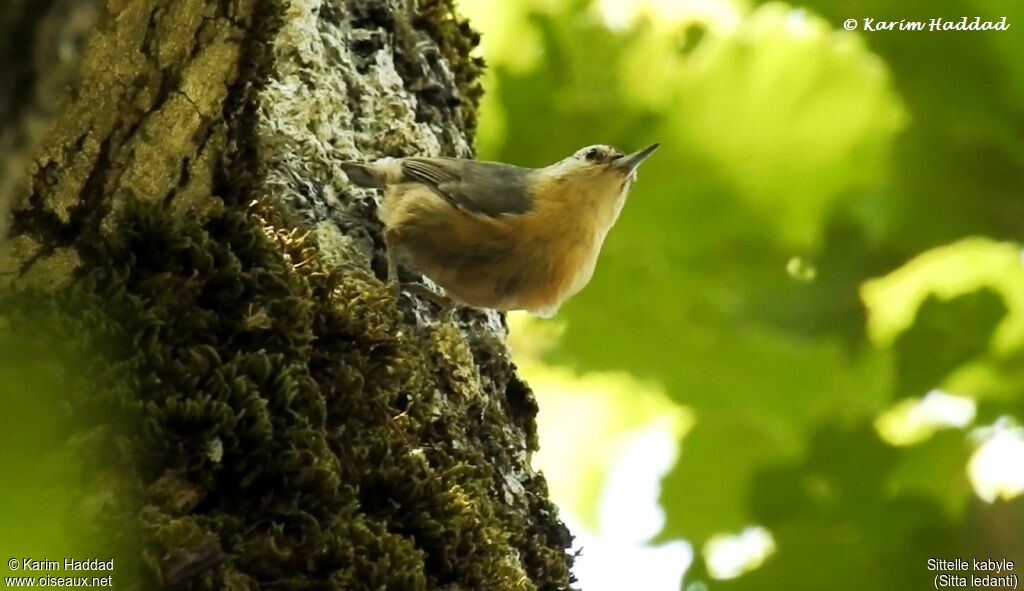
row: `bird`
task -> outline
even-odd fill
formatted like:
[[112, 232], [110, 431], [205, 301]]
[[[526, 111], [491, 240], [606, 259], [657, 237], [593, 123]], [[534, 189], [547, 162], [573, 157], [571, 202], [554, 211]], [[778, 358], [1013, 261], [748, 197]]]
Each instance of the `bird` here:
[[505, 163], [442, 157], [388, 157], [369, 162], [346, 161], [340, 165], [351, 183], [364, 188], [383, 189], [385, 193], [378, 210], [387, 249], [388, 281], [399, 287], [398, 267], [400, 263], [426, 276], [443, 289], [446, 297], [459, 304], [502, 311], [524, 310], [542, 317], [552, 317], [564, 301], [581, 291], [591, 279], [606, 236], [618, 218], [637, 174], [637, 167], [660, 147], [658, 142], [628, 155], [609, 145], [590, 145], [555, 163], [542, 168], [526, 168]]

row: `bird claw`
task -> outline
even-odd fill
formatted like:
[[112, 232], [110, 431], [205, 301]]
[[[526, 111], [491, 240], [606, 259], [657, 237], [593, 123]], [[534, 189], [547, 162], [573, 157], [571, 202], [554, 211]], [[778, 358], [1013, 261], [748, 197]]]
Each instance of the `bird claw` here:
[[425, 286], [418, 283], [404, 282], [402, 283], [395, 283], [393, 287], [397, 297], [404, 291], [411, 296], [415, 296], [429, 301], [435, 304], [440, 308], [439, 317], [448, 321], [453, 321], [456, 304], [448, 298], [431, 290]]

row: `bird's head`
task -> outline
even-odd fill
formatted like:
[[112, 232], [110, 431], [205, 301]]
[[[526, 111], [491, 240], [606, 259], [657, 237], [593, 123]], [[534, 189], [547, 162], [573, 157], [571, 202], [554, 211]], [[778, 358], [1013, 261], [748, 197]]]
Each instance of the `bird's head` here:
[[628, 155], [612, 146], [600, 144], [583, 147], [571, 156], [547, 168], [563, 187], [569, 185], [580, 190], [571, 193], [604, 202], [622, 203], [635, 179], [637, 167], [652, 154], [656, 151], [659, 144], [653, 143], [643, 149]]
[[593, 145], [582, 148], [569, 157], [555, 164], [554, 167], [564, 182], [575, 183], [584, 183], [599, 188], [603, 187], [617, 194], [628, 188], [635, 178], [637, 169], [641, 163], [658, 149], [660, 144], [656, 143], [628, 155], [609, 145]]

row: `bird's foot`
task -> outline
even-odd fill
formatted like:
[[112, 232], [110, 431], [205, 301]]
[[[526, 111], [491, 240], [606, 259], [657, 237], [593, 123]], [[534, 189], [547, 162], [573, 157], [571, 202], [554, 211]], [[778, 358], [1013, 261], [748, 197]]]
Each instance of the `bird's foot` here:
[[427, 300], [437, 305], [440, 309], [438, 317], [445, 321], [453, 322], [454, 318], [454, 313], [456, 305], [452, 300], [438, 293], [431, 290], [422, 284], [409, 282], [395, 283], [393, 288], [397, 297], [404, 291], [408, 294]]

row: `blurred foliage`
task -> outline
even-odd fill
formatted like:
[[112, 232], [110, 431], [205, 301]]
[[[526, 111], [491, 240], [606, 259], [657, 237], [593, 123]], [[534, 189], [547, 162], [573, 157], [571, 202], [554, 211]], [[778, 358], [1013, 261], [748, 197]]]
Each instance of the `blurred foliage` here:
[[[554, 367], [542, 362], [542, 355], [556, 345], [565, 328], [557, 322], [545, 322], [524, 313], [513, 313], [508, 316], [510, 331], [509, 343], [521, 374], [529, 376], [531, 388], [541, 392], [558, 392], [560, 396], [547, 398], [543, 411], [538, 414], [538, 434], [550, 434], [531, 463], [543, 471], [552, 497], [572, 506], [575, 517], [596, 530], [598, 526], [602, 482], [610, 466], [620, 460], [624, 450], [638, 433], [661, 431], [671, 440], [678, 440], [692, 427], [693, 417], [689, 409], [675, 403], [656, 385], [640, 382], [626, 372], [595, 372], [578, 375], [564, 367]], [[586, 456], [579, 453], [579, 441], [588, 441]], [[573, 470], [558, 470], [567, 465], [573, 466]], [[564, 419], [569, 416], [575, 417], [571, 422]]]
[[[462, 7], [482, 33], [489, 88], [481, 108], [480, 157], [542, 167], [589, 143], [610, 143], [628, 151], [658, 140], [664, 147], [643, 167], [624, 214], [609, 237], [592, 283], [558, 315], [568, 325], [559, 345], [545, 359], [581, 372], [624, 370], [659, 386], [694, 418], [676, 465], [664, 480], [661, 500], [668, 519], [659, 540], [686, 538], [697, 543], [756, 522], [774, 534], [778, 552], [750, 574], [709, 586], [732, 589], [908, 589], [930, 584], [927, 557], [992, 557], [1024, 562], [1024, 501], [980, 502], [966, 477], [965, 466], [977, 444], [965, 430], [936, 428], [909, 446], [886, 441], [872, 425], [887, 410], [938, 389], [977, 401], [973, 426], [993, 424], [1000, 416], [1024, 418], [1024, 269], [1020, 246], [1024, 224], [1024, 4], [982, 0], [888, 3], [877, 0], [748, 5], [737, 2], [665, 2], [657, 0], [528, 0], [506, 3], [463, 0]], [[1009, 20], [1008, 32], [845, 32], [844, 19], [923, 20], [966, 16]], [[706, 575], [699, 562], [687, 578]], [[608, 404], [630, 405], [621, 395]]]
[[[107, 395], [96, 385], [105, 368], [97, 365], [96, 346], [73, 322], [61, 323], [45, 303], [21, 301], [17, 307], [7, 295], [0, 302], [0, 473], [2, 480], [0, 507], [3, 523], [0, 550], [3, 576], [40, 575], [44, 572], [24, 573], [22, 559], [53, 559], [63, 564], [64, 558], [109, 560], [116, 557], [116, 573], [93, 571], [90, 576], [116, 575], [118, 582], [124, 582], [128, 574], [108, 522], [102, 518], [102, 508], [110, 498], [111, 473], [101, 471], [105, 466], [103, 458], [112, 452], [102, 443], [118, 424]], [[99, 415], [106, 417], [105, 427], [95, 427]], [[70, 404], [75, 397], [87, 399], [88, 403]], [[17, 558], [18, 568], [12, 569], [8, 559]], [[50, 571], [53, 576], [70, 575]]]

